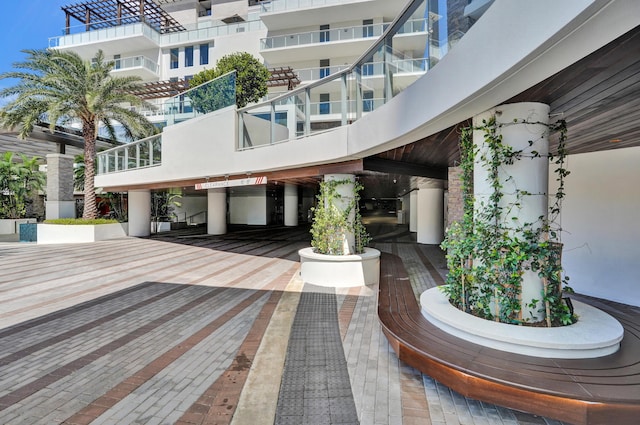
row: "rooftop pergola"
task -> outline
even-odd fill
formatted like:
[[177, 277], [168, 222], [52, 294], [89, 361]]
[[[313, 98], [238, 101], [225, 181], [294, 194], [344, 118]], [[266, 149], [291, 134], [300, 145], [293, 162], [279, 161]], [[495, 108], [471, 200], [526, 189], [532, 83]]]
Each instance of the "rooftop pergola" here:
[[71, 22], [71, 17], [83, 23], [86, 31], [94, 30], [141, 22], [145, 22], [161, 33], [168, 33], [184, 31], [184, 27], [152, 0], [94, 0], [61, 7], [66, 15], [66, 33], [70, 34]]

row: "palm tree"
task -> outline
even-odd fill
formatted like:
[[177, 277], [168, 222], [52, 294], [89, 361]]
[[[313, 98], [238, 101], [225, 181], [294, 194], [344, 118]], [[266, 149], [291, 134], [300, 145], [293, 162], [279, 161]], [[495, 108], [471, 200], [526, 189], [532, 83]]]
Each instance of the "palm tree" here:
[[114, 124], [119, 123], [128, 139], [135, 140], [153, 134], [154, 127], [144, 116], [130, 109], [128, 105], [137, 106], [144, 102], [131, 92], [139, 85], [140, 78], [136, 77], [114, 77], [109, 74], [115, 64], [111, 61], [106, 61], [102, 51], [98, 51], [91, 61], [84, 61], [77, 53], [48, 49], [42, 50], [23, 50], [28, 56], [26, 61], [13, 65], [22, 71], [8, 72], [0, 75], [0, 79], [13, 78], [21, 80], [14, 86], [0, 90], [0, 97], [11, 99], [0, 111], [0, 125], [10, 129], [20, 126], [19, 136], [24, 140], [38, 123], [47, 122], [52, 132], [57, 125], [76, 123], [81, 125], [84, 142], [85, 173], [84, 180], [84, 204], [83, 219], [97, 218], [94, 180], [95, 174], [96, 142], [98, 130], [101, 125], [106, 129], [111, 139], [116, 140]]

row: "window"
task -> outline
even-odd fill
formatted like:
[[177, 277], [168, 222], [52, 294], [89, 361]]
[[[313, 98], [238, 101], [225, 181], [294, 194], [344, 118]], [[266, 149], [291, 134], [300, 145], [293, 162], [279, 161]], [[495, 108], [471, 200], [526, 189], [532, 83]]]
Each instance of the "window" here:
[[330, 112], [330, 94], [328, 93], [321, 93], [319, 96], [320, 100], [319, 107], [319, 114], [329, 114]]
[[200, 61], [200, 65], [205, 65], [209, 63], [209, 44], [207, 43], [202, 43], [204, 44], [200, 44], [199, 49]]
[[363, 98], [363, 112], [368, 112], [372, 111], [374, 106], [373, 101], [374, 92], [371, 90], [367, 90], [362, 92]]
[[174, 48], [170, 50], [170, 69], [177, 69], [179, 65], [179, 50], [178, 48]]
[[329, 42], [330, 40], [330, 33], [329, 29], [331, 25], [328, 24], [324, 25], [320, 25], [320, 42]]
[[320, 62], [320, 78], [323, 78], [331, 74], [330, 67], [330, 59], [321, 59]]
[[121, 55], [119, 54], [115, 55], [114, 56], [114, 69], [116, 69], [116, 70], [121, 68]]
[[365, 19], [364, 21], [363, 19], [362, 37], [365, 38], [369, 37], [373, 37], [374, 34], [373, 19]]
[[374, 66], [373, 62], [369, 61], [362, 64], [362, 76], [370, 76], [374, 75]]
[[185, 49], [185, 67], [189, 67], [193, 66], [194, 60], [194, 47], [192, 46], [186, 46]]

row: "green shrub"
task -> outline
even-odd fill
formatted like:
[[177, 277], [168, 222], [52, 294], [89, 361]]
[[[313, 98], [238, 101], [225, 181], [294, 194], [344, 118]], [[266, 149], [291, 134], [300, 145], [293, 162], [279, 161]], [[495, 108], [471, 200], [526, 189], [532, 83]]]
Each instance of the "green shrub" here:
[[69, 218], [61, 218], [57, 219], [51, 219], [43, 221], [46, 224], [71, 225], [88, 225], [111, 224], [118, 223], [118, 221], [114, 219], [105, 219], [101, 218], [95, 219]]

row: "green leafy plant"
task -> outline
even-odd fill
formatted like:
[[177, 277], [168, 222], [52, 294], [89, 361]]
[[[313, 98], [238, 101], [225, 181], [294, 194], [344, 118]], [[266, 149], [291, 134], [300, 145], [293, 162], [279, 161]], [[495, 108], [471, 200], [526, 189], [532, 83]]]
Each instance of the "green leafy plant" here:
[[[555, 224], [561, 208], [561, 202], [564, 196], [564, 182], [569, 172], [564, 166], [566, 155], [566, 124], [563, 120], [548, 126], [549, 131], [557, 134], [559, 142], [557, 153], [548, 155], [548, 160], [556, 166], [554, 170], [559, 185], [547, 217], [539, 217], [537, 221], [520, 224], [515, 223], [515, 216], [525, 197], [533, 195], [525, 191], [516, 189], [515, 202], [505, 202], [503, 184], [498, 173], [504, 166], [526, 158], [538, 158], [543, 155], [533, 149], [534, 141], [530, 141], [528, 149], [516, 150], [503, 143], [499, 129], [505, 125], [533, 124], [523, 120], [507, 124], [498, 124], [493, 116], [480, 126], [463, 129], [461, 133], [461, 159], [464, 214], [460, 223], [455, 223], [449, 228], [442, 246], [447, 252], [448, 273], [447, 284], [443, 289], [452, 304], [462, 310], [481, 317], [506, 323], [521, 324], [531, 322], [530, 318], [522, 316], [521, 295], [523, 276], [528, 271], [535, 272], [545, 285], [539, 299], [528, 300], [528, 307], [543, 314], [547, 326], [556, 326], [574, 323], [577, 319], [563, 301], [563, 291], [571, 293], [567, 276], [562, 278], [561, 245], [558, 241], [559, 227]], [[492, 191], [485, 201], [477, 202], [473, 195], [473, 171], [475, 166], [481, 166], [488, 170], [488, 181]], [[483, 132], [486, 149], [482, 151], [473, 143], [472, 134], [475, 129]], [[513, 224], [504, 218], [512, 217]]]
[[[329, 180], [320, 183], [320, 191], [317, 197], [318, 203], [316, 207], [312, 208], [313, 214], [313, 222], [311, 230], [312, 240], [311, 244], [317, 253], [332, 255], [347, 255], [352, 250], [356, 253], [362, 253], [371, 240], [362, 222], [362, 218], [359, 212], [359, 194], [363, 187], [359, 182], [353, 182], [349, 180]], [[353, 196], [346, 205], [338, 206], [343, 197], [338, 193], [337, 187], [345, 184], [354, 184]], [[347, 237], [349, 233], [354, 234], [355, 247], [348, 247]]]
[[116, 219], [106, 219], [102, 218], [94, 219], [70, 218], [61, 218], [59, 219], [51, 219], [43, 221], [45, 224], [68, 225], [93, 225], [110, 224], [119, 223]]
[[44, 174], [39, 171], [39, 159], [36, 157], [29, 158], [22, 154], [19, 154], [20, 160], [16, 161], [12, 152], [5, 152], [0, 158], [0, 218], [16, 219], [25, 217], [31, 196], [43, 187], [45, 180]]

